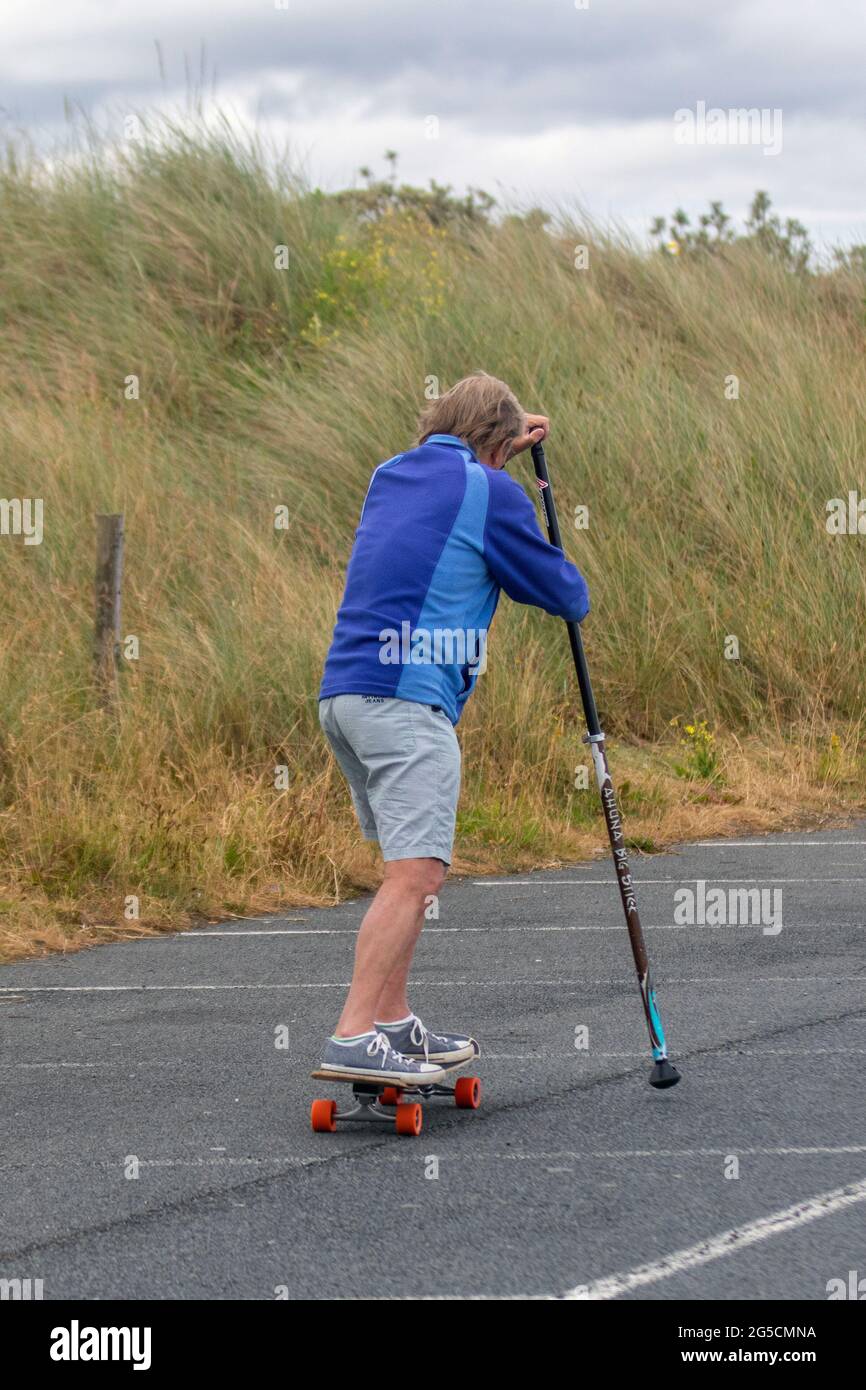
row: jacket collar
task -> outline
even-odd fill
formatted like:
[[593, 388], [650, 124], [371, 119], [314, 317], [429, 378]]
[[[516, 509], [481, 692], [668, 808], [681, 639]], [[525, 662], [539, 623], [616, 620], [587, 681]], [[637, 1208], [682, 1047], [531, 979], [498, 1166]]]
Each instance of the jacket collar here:
[[431, 434], [424, 443], [456, 447], [469, 453], [475, 461], [479, 461], [475, 452], [466, 441], [456, 436], [448, 434]]

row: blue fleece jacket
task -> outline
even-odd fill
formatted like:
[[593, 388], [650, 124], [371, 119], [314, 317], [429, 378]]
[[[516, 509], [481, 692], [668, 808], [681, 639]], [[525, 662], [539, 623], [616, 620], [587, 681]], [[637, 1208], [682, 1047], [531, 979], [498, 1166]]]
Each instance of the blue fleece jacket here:
[[506, 473], [483, 465], [465, 442], [451, 435], [433, 435], [422, 445], [385, 462], [374, 471], [364, 504], [347, 572], [346, 584], [318, 698], [350, 693], [399, 698], [442, 707], [455, 726], [484, 662], [487, 633], [502, 589], [512, 600], [540, 607], [554, 616], [581, 622], [589, 610], [587, 584], [577, 569], [541, 535], [534, 507], [521, 486]]

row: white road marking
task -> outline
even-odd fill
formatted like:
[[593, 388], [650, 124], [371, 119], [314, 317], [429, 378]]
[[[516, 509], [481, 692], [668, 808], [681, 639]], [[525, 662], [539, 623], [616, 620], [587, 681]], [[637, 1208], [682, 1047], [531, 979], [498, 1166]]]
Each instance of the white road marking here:
[[561, 1297], [570, 1300], [610, 1300], [636, 1289], [736, 1253], [752, 1245], [782, 1234], [866, 1200], [866, 1179], [818, 1195], [745, 1225], [731, 1228], [688, 1247], [673, 1252], [655, 1261], [567, 1290]]
[[99, 1069], [112, 1068], [129, 1074], [141, 1070], [147, 1071], [156, 1067], [188, 1066], [189, 1058], [174, 1058], [170, 1059], [151, 1059], [145, 1062], [130, 1061], [94, 1062], [49, 1062], [27, 1063], [0, 1063], [0, 1071], [23, 1069], [46, 1069], [44, 1070], [71, 1068], [80, 1069]]
[[[0, 986], [0, 995], [11, 993], [22, 994], [76, 992], [172, 992], [196, 991], [349, 989], [350, 981], [292, 983], [166, 984], [86, 985]], [[571, 980], [567, 979], [451, 980], [415, 980], [415, 986], [420, 990], [427, 988], [503, 988], [523, 986], [538, 987], [578, 987], [634, 984], [634, 976]], [[749, 977], [746, 983], [750, 986], [758, 984], [811, 984], [821, 982], [840, 984], [853, 984], [866, 980], [866, 975], [848, 975], [841, 976], [767, 977]], [[664, 980], [664, 989], [679, 985], [731, 984], [742, 990], [744, 981], [737, 977], [671, 977]]]
[[[742, 1147], [733, 1142], [724, 1148], [614, 1150], [537, 1152], [531, 1151], [489, 1151], [473, 1149], [471, 1154], [465, 1156], [467, 1162], [478, 1160], [555, 1161], [620, 1160], [655, 1158], [688, 1158], [740, 1156], [804, 1157], [823, 1156], [845, 1156], [866, 1154], [866, 1145], [749, 1147]], [[385, 1156], [392, 1161], [397, 1162], [415, 1157], [402, 1148]], [[463, 1155], [449, 1156], [449, 1162], [453, 1162]]]
[[[320, 1155], [280, 1155], [269, 1157], [200, 1157], [192, 1158], [138, 1159], [139, 1166], [147, 1168], [174, 1168], [235, 1167], [284, 1166], [306, 1168], [330, 1161], [335, 1157], [340, 1157], [350, 1151], [333, 1149], [328, 1145], [329, 1153]], [[0, 1164], [0, 1170], [18, 1171], [54, 1169], [105, 1169], [112, 1171], [118, 1167], [118, 1159], [93, 1159], [64, 1156], [60, 1161], [40, 1158], [37, 1162], [16, 1161], [7, 1165]]]
[[[264, 983], [200, 984], [161, 984], [50, 986], [15, 986], [15, 991], [19, 993], [104, 992], [173, 992], [196, 991], [264, 990], [319, 989], [341, 989], [349, 987], [350, 981], [341, 982], [293, 983], [268, 984]], [[458, 981], [430, 982], [453, 986], [469, 983]], [[12, 987], [0, 987], [0, 993], [6, 992], [7, 988], [11, 991]]]
[[[507, 926], [492, 925], [486, 926], [424, 927], [424, 937], [434, 934], [456, 934], [572, 932], [608, 932], [625, 930], [622, 919], [614, 923], [602, 924], [595, 923], [560, 925], [541, 924], [537, 925], [522, 924]], [[265, 937], [341, 935], [354, 936], [357, 930], [354, 926], [340, 929], [263, 929], [212, 931], [205, 929], [195, 929], [176, 934], [179, 940], [207, 940], [213, 938]], [[693, 927], [711, 931], [718, 931], [736, 929], [755, 930], [762, 924], [744, 923], [702, 924], [698, 923], [660, 923], [641, 923], [644, 930], [683, 930]], [[811, 929], [837, 927], [864, 929], [866, 923], [837, 921], [811, 922], [785, 921], [785, 929], [798, 928]], [[144, 943], [153, 944], [166, 939], [160, 935], [138, 939]], [[572, 911], [568, 908], [546, 907], [546, 911]]]
[[[187, 1057], [153, 1058], [142, 1061], [122, 1059], [91, 1061], [69, 1061], [61, 1060], [30, 1062], [0, 1062], [0, 1071], [39, 1069], [100, 1069], [111, 1068], [125, 1071], [146, 1070], [162, 1066], [185, 1066], [189, 1062]], [[612, 1059], [643, 1058], [647, 1055], [645, 1050], [580, 1052], [576, 1051], [559, 1053], [499, 1054], [484, 1051], [481, 1057], [485, 1061], [522, 1061], [548, 1065], [553, 1061], [594, 1059], [599, 1058]], [[738, 1061], [744, 1057], [758, 1058], [768, 1056], [812, 1056], [845, 1054], [866, 1055], [866, 1048], [852, 1047], [828, 1048], [764, 1049], [738, 1050], [734, 1053], [712, 1058], [721, 1061]], [[718, 1051], [738, 1045], [734, 1042], [718, 1044]], [[703, 1058], [711, 1057], [711, 1052], [703, 1052]]]
[[0, 1070], [35, 1069], [60, 1069], [64, 1068], [85, 1069], [90, 1069], [110, 1066], [139, 1065], [138, 1063], [132, 1064], [126, 1064], [120, 1061], [106, 1062], [41, 1061], [43, 1062], [0, 1062]]
[[866, 840], [830, 841], [821, 841], [812, 839], [808, 841], [797, 841], [771, 840], [745, 842], [723, 841], [693, 842], [693, 847], [698, 847], [719, 849], [730, 848], [753, 848], [757, 847], [776, 848], [803, 847], [829, 849], [827, 848], [862, 846], [866, 845]]
[[[146, 1070], [162, 1066], [187, 1066], [188, 1057], [154, 1058], [143, 1061], [123, 1059], [91, 1061], [69, 1061], [61, 1060], [30, 1062], [0, 1062], [0, 1071], [39, 1069], [100, 1069], [111, 1068], [125, 1071]], [[482, 1053], [483, 1061], [517, 1060], [548, 1065], [553, 1061], [572, 1059], [582, 1061], [586, 1058], [624, 1059], [629, 1058], [642, 1058], [647, 1055], [645, 1050], [629, 1051], [608, 1051], [549, 1053], [511, 1054]], [[744, 1057], [785, 1056], [812, 1056], [846, 1054], [866, 1055], [866, 1048], [840, 1047], [826, 1048], [739, 1050], [733, 1054], [712, 1059], [737, 1061]], [[719, 1050], [736, 1045], [736, 1043], [719, 1043]], [[705, 1051], [703, 1058], [712, 1055]]]
[[[753, 878], [741, 876], [722, 878], [707, 876], [703, 878], [694, 877], [646, 878], [632, 878], [636, 886], [702, 883], [709, 884], [730, 883], [742, 885], [755, 883], [786, 884], [814, 883], [818, 884], [855, 883], [866, 882], [866, 877], [860, 876], [835, 877]], [[602, 879], [496, 880], [473, 881], [471, 886], [490, 887], [516, 887], [525, 886], [549, 888], [564, 885], [572, 886], [601, 885], [616, 886], [617, 880], [613, 878]]]
[[[724, 1148], [646, 1150], [555, 1151], [551, 1152], [511, 1151], [505, 1152], [474, 1150], [471, 1155], [448, 1155], [448, 1163], [484, 1161], [523, 1161], [532, 1162], [605, 1160], [618, 1161], [654, 1158], [691, 1158], [739, 1156], [806, 1157], [823, 1156], [832, 1157], [866, 1154], [866, 1145], [779, 1147], [741, 1147], [734, 1143]], [[301, 1155], [271, 1154], [266, 1156], [166, 1158], [138, 1159], [142, 1167], [176, 1167], [288, 1165], [303, 1165], [329, 1160], [333, 1153], [320, 1158]], [[117, 1160], [65, 1156], [57, 1162], [41, 1157], [34, 1162], [16, 1160], [8, 1164], [0, 1163], [0, 1170], [43, 1169], [47, 1167], [104, 1168], [112, 1170], [117, 1166]], [[410, 1153], [406, 1145], [378, 1156], [389, 1162], [417, 1162], [414, 1151]]]
[[[572, 1057], [576, 1060], [599, 1058], [631, 1058], [648, 1056], [645, 1050], [625, 1051], [576, 1050], [572, 1052], [517, 1054], [496, 1054], [485, 1051], [481, 1054], [484, 1061], [501, 1060], [535, 1062], [546, 1064]], [[754, 1049], [738, 1050], [730, 1055], [713, 1059], [738, 1061], [744, 1057], [789, 1056], [812, 1056], [846, 1054], [866, 1055], [866, 1048], [856, 1047], [822, 1048], [770, 1049]], [[729, 1042], [720, 1042], [713, 1051], [738, 1046], [734, 1040]], [[679, 1051], [686, 1053], [688, 1049], [682, 1042]], [[703, 1051], [703, 1057], [710, 1055], [709, 1051]]]

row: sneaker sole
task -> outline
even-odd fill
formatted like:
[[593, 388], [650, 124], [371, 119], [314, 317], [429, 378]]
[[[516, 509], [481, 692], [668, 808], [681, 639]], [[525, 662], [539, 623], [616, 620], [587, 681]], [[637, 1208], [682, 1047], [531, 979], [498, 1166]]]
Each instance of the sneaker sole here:
[[341, 1067], [324, 1064], [310, 1075], [315, 1079], [329, 1079], [349, 1081], [365, 1081], [375, 1084], [380, 1082], [384, 1085], [394, 1085], [408, 1089], [423, 1085], [438, 1085], [446, 1080], [446, 1072], [438, 1067], [430, 1072], [420, 1073], [404, 1073], [378, 1069], [374, 1071], [370, 1069]]
[[[471, 1059], [480, 1056], [480, 1050], [476, 1042], [472, 1042], [465, 1047], [448, 1053], [436, 1052], [429, 1052], [424, 1060], [450, 1067]], [[424, 1059], [424, 1053], [419, 1053], [418, 1060]]]

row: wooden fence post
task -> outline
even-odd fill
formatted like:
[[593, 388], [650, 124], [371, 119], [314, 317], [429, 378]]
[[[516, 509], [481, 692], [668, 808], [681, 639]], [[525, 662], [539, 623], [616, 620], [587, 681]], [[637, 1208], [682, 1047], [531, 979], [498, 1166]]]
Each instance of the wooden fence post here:
[[121, 629], [121, 587], [123, 563], [124, 521], [122, 514], [97, 515], [97, 544], [96, 549], [94, 650], [95, 678], [99, 701], [104, 706], [111, 705], [117, 693], [117, 675]]

